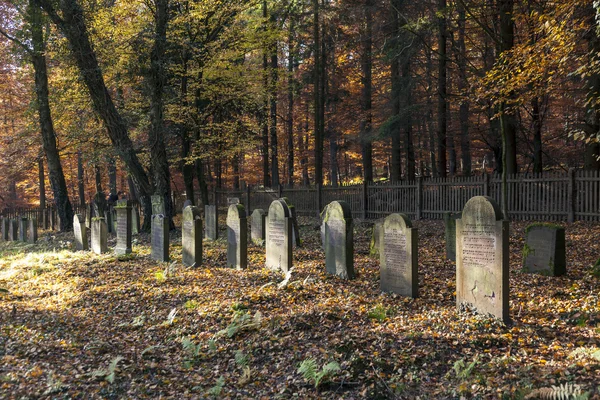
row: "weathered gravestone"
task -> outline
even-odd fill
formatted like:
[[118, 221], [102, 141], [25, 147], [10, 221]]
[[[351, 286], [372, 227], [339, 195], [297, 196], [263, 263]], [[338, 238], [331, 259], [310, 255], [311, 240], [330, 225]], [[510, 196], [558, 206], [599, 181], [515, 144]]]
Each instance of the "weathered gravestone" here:
[[9, 241], [9, 228], [10, 220], [7, 218], [2, 218], [1, 221], [1, 228], [2, 240], [5, 241]]
[[27, 241], [28, 221], [26, 217], [22, 217], [20, 218], [19, 219], [19, 234], [18, 236], [20, 241], [25, 242]]
[[457, 309], [462, 309], [465, 305], [473, 307], [479, 313], [491, 315], [509, 323], [509, 253], [508, 249], [509, 241], [509, 221], [502, 221], [502, 211], [492, 198], [481, 196], [477, 196], [470, 199], [463, 209], [462, 218], [456, 220], [456, 241], [457, 245], [456, 264], [456, 293]]
[[193, 206], [193, 204], [191, 200], [187, 199], [183, 204], [182, 210], [186, 210], [184, 209], [189, 206]]
[[118, 255], [130, 254], [132, 251], [132, 207], [128, 200], [118, 200], [114, 208], [116, 215], [117, 222], [116, 227], [117, 243], [115, 249], [115, 253]]
[[232, 198], [227, 198], [227, 200], [228, 206], [233, 205], [241, 204], [240, 203], [240, 199], [236, 197], [230, 197]]
[[182, 220], [182, 263], [187, 266], [198, 267], [202, 264], [202, 238], [203, 234], [202, 227], [202, 223], [200, 209], [190, 204], [183, 209]]
[[350, 207], [345, 201], [334, 201], [327, 206], [325, 216], [323, 222], [325, 225], [325, 245], [326, 267], [327, 273], [338, 276], [344, 279], [351, 279], [355, 277], [353, 259], [354, 252], [353, 243], [353, 221]]
[[247, 267], [247, 230], [248, 228], [246, 214], [244, 206], [240, 204], [233, 204], [229, 206], [227, 216], [227, 240], [228, 244], [227, 251], [227, 266], [231, 268], [244, 269]]
[[85, 226], [87, 229], [91, 229], [91, 220], [93, 217], [93, 208], [91, 204], [87, 204], [86, 206], [85, 221]]
[[283, 197], [282, 199], [288, 208], [292, 219], [293, 227], [293, 236], [292, 241], [294, 246], [301, 246], [301, 242], [296, 210], [295, 207], [287, 197]]
[[376, 220], [373, 224], [371, 237], [370, 248], [370, 256], [378, 256], [380, 253], [380, 245], [383, 232], [383, 227], [385, 218], [381, 218]]
[[117, 233], [118, 220], [117, 215], [117, 210], [115, 209], [115, 205], [114, 205], [110, 207], [112, 223], [112, 231], [115, 233]]
[[92, 251], [97, 254], [101, 254], [108, 251], [107, 238], [108, 233], [107, 226], [105, 219], [100, 217], [94, 217], [91, 222], [92, 226], [91, 231], [91, 243]]
[[162, 214], [157, 215], [152, 215], [151, 232], [151, 258], [158, 261], [165, 262], [169, 261], [169, 219]]
[[561, 276], [566, 274], [565, 235], [565, 230], [562, 226], [547, 224], [532, 224], [526, 228], [526, 243], [523, 251], [524, 255], [523, 261], [524, 265], [523, 268], [525, 272], [537, 273], [548, 276]]
[[290, 211], [284, 201], [280, 199], [272, 202], [269, 208], [266, 220], [266, 267], [273, 270], [280, 270], [287, 273], [292, 267], [292, 240], [293, 230]]
[[17, 241], [18, 239], [18, 221], [15, 219], [10, 219], [9, 222], [9, 240], [12, 241]]
[[92, 217], [104, 217], [105, 212], [107, 208], [107, 203], [104, 194], [101, 192], [97, 192], [94, 197], [92, 204], [93, 209], [93, 213]]
[[81, 214], [74, 215], [73, 224], [75, 243], [76, 250], [80, 251], [89, 249], [87, 234], [87, 229], [85, 225], [87, 218], [84, 219]]
[[37, 224], [37, 220], [36, 218], [32, 218], [28, 220], [28, 222], [27, 239], [28, 243], [36, 243], [38, 238]]
[[140, 216], [137, 205], [133, 205], [132, 208], [132, 235], [138, 235], [140, 231]]
[[259, 245], [263, 245], [265, 241], [265, 237], [266, 221], [267, 213], [262, 209], [255, 209], [251, 215], [251, 239], [254, 244]]
[[204, 213], [205, 221], [205, 238], [209, 240], [217, 240], [218, 236], [218, 220], [217, 205], [205, 205], [205, 215]]
[[160, 195], [152, 195], [151, 197], [152, 209], [152, 215], [165, 215], [166, 213], [165, 205], [164, 201], [164, 197]]
[[456, 261], [456, 220], [462, 218], [462, 213], [452, 213], [448, 212], [444, 214], [445, 231], [446, 249], [446, 258], [449, 260]]
[[396, 293], [405, 296], [414, 298], [418, 297], [418, 232], [416, 228], [412, 228], [411, 220], [404, 214], [390, 214], [384, 221], [380, 243], [380, 283], [382, 291]]

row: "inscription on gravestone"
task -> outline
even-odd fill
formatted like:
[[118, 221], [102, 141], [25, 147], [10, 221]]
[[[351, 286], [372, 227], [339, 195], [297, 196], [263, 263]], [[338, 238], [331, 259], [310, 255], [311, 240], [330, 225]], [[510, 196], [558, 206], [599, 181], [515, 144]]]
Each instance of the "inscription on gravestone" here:
[[[77, 213], [74, 217], [73, 224], [76, 250], [80, 251], [89, 249], [87, 234], [87, 230], [83, 216]], [[87, 221], [87, 217], [85, 220]]]
[[165, 262], [169, 261], [169, 223], [168, 218], [161, 214], [157, 215], [152, 215], [151, 232], [151, 258], [158, 261]]
[[324, 220], [325, 228], [325, 245], [326, 267], [327, 273], [338, 276], [344, 279], [350, 279], [354, 278], [354, 272], [353, 255], [354, 251], [353, 244], [353, 223], [351, 211], [349, 205], [343, 201], [334, 201], [327, 206]]
[[227, 216], [227, 236], [228, 240], [227, 255], [227, 264], [229, 268], [244, 269], [247, 267], [247, 220], [244, 206], [240, 204], [233, 204], [229, 206]]
[[199, 267], [202, 263], [202, 221], [200, 215], [200, 209], [191, 205], [184, 208], [182, 218], [182, 263], [187, 266]]
[[381, 231], [382, 239], [380, 242], [380, 282], [382, 291], [397, 293], [405, 296], [414, 298], [418, 297], [418, 290], [417, 229], [412, 227], [411, 222], [408, 217], [402, 214], [392, 214], [385, 218]]
[[292, 226], [291, 215], [289, 209], [283, 200], [274, 200], [271, 204], [268, 211], [266, 221], [266, 267], [272, 270], [280, 270], [287, 273], [292, 267]]
[[477, 311], [484, 314], [489, 314], [506, 322], [509, 321], [508, 239], [509, 221], [502, 221], [502, 214], [499, 207], [490, 197], [477, 196], [470, 199], [465, 206], [461, 218], [456, 220], [457, 260], [457, 282], [456, 286], [457, 300], [457, 307], [460, 309], [466, 305], [472, 307]]
[[524, 251], [523, 268], [525, 272], [537, 273], [548, 276], [561, 276], [566, 274], [565, 229], [559, 225], [541, 224], [534, 224], [527, 227], [526, 240]]

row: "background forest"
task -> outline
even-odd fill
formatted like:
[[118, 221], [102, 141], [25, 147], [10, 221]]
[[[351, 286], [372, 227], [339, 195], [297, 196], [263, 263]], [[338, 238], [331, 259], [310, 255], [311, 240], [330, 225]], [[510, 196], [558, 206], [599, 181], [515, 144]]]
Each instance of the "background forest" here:
[[139, 200], [149, 215], [151, 194], [163, 194], [170, 208], [173, 193], [207, 204], [209, 187], [240, 187], [244, 183], [263, 186], [332, 184], [337, 185], [362, 182], [505, 172], [509, 174], [580, 168], [598, 170], [600, 111], [599, 6], [590, 0], [555, 1], [539, 0], [349, 0], [266, 0], [260, 1], [234, 0], [0, 0], [0, 208], [56, 202], [63, 230], [72, 222], [72, 204], [88, 203], [96, 192], [123, 192]]

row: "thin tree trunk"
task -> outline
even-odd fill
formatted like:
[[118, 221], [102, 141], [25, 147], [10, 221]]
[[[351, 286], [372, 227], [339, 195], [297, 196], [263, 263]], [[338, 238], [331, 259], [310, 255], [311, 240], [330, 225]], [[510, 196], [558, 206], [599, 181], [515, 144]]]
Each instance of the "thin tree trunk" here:
[[304, 133], [299, 135], [298, 141], [299, 145], [299, 150], [301, 153], [301, 157], [300, 161], [302, 172], [302, 178], [303, 186], [310, 186], [310, 180], [308, 170], [308, 159], [307, 154], [308, 150], [309, 130], [309, 103], [307, 100], [306, 105], [305, 119], [304, 128]]
[[437, 160], [438, 166], [437, 168], [438, 176], [442, 177], [446, 177], [447, 173], [447, 88], [447, 72], [446, 68], [447, 60], [447, 25], [445, 13], [447, 12], [446, 7], [446, 0], [438, 0], [437, 12], [438, 14], [438, 101], [437, 127], [437, 139], [438, 149]]
[[543, 173], [542, 148], [542, 124], [540, 108], [540, 102], [538, 97], [534, 97], [531, 102], [532, 108], [533, 132], [533, 172], [538, 173]]
[[361, 146], [363, 173], [363, 181], [368, 182], [373, 182], [372, 143], [372, 42], [372, 29], [373, 25], [372, 10], [373, 4], [372, 0], [366, 0], [365, 9], [365, 29], [362, 40], [362, 55], [361, 66], [362, 72], [361, 81], [362, 85], [361, 100], [361, 107], [363, 114], [362, 120], [360, 126]]
[[294, 183], [294, 97], [295, 81], [294, 77], [295, 59], [295, 15], [291, 15], [290, 18], [288, 38], [288, 47], [289, 51], [288, 58], [288, 111], [287, 115], [288, 145], [288, 183], [289, 187], [293, 187]]
[[[261, 119], [262, 131], [263, 180], [263, 184], [266, 188], [271, 186], [271, 181], [269, 161], [269, 129], [267, 116], [269, 112], [269, 92], [268, 88], [269, 82], [269, 75], [268, 71], [269, 67], [268, 54], [268, 50], [266, 47], [263, 51], [263, 78], [264, 94], [263, 107], [260, 119]], [[267, 29], [267, 21], [268, 15], [267, 4], [267, 0], [263, 0], [262, 11], [265, 32]]]
[[[416, 176], [416, 165], [413, 140], [413, 134], [412, 111], [408, 111], [405, 118], [404, 129], [405, 134], [404, 136], [406, 160], [406, 179], [410, 181], [414, 180]], [[402, 61], [402, 91], [404, 95], [404, 108], [409, 109], [412, 105], [412, 87], [411, 64], [410, 58], [408, 58]]]
[[458, 2], [458, 17], [457, 60], [457, 64], [459, 77], [458, 82], [458, 90], [460, 98], [459, 113], [460, 137], [462, 172], [464, 176], [470, 176], [472, 172], [472, 165], [470, 148], [469, 125], [469, 109], [470, 105], [467, 91], [468, 87], [466, 64], [467, 57], [466, 53], [465, 36], [465, 29], [466, 21], [465, 10], [462, 3]]
[[84, 170], [81, 151], [78, 151], [77, 155], [78, 169], [78, 173], [77, 178], [78, 186], [79, 202], [81, 207], [85, 207], [85, 197], [84, 174]]
[[[270, 105], [270, 138], [271, 160], [271, 179], [273, 187], [278, 187], [280, 184], [278, 158], [277, 116], [277, 93], [278, 71], [277, 41], [276, 41], [271, 44], [270, 52], [271, 56], [269, 91]], [[273, 26], [275, 22], [275, 17], [272, 15], [271, 19], [272, 19]]]
[[40, 208], [45, 210], [46, 206], [46, 197], [45, 182], [44, 163], [44, 159], [41, 155], [38, 159], [39, 184], [39, 196]]
[[[390, 0], [392, 18], [391, 19], [392, 25], [391, 30], [392, 40], [395, 40], [395, 46], [392, 47], [393, 55], [390, 60], [392, 108], [392, 112], [394, 117], [399, 119], [401, 108], [401, 98], [402, 94], [401, 89], [401, 77], [399, 40], [400, 36], [400, 8], [402, 5], [402, 0]], [[402, 167], [401, 160], [401, 124], [398, 119], [393, 125], [391, 135], [391, 169], [390, 177], [392, 181], [399, 181], [401, 178]]]
[[324, 56], [322, 54], [320, 34], [319, 0], [313, 0], [313, 14], [314, 18], [313, 29], [314, 63], [313, 96], [314, 94], [314, 131], [315, 141], [314, 145], [315, 163], [315, 184], [319, 185], [323, 183], [323, 155], [324, 133], [324, 102], [322, 90], [323, 72], [322, 65]]
[[109, 194], [114, 195], [118, 194], [117, 193], [117, 174], [116, 163], [115, 159], [111, 157], [107, 157], [107, 169], [109, 180]]

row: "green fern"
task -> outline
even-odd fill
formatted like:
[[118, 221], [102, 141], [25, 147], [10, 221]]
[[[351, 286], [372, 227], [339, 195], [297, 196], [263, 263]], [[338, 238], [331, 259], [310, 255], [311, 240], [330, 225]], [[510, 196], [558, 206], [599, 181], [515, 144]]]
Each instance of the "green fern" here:
[[458, 360], [453, 364], [453, 368], [457, 378], [462, 381], [468, 379], [472, 372], [474, 368], [478, 363], [478, 354], [472, 359], [474, 360], [467, 365], [463, 359]]
[[340, 366], [337, 362], [333, 361], [324, 365], [320, 372], [318, 369], [318, 365], [315, 359], [308, 359], [303, 361], [299, 366], [298, 371], [305, 379], [314, 383], [316, 389], [325, 378], [328, 379], [336, 373], [340, 371]]
[[244, 354], [241, 350], [237, 350], [234, 357], [237, 365], [243, 368], [243, 367], [247, 367], [249, 363], [249, 359], [248, 355]]
[[208, 395], [216, 397], [220, 395], [224, 386], [225, 382], [224, 378], [220, 376], [216, 383], [216, 385], [209, 389], [207, 392]]
[[116, 370], [118, 363], [125, 358], [121, 356], [115, 356], [111, 361], [107, 368], [101, 368], [95, 371], [90, 374], [94, 377], [104, 377], [105, 380], [111, 384], [113, 383], [116, 375]]
[[534, 399], [557, 400], [587, 400], [589, 397], [589, 392], [582, 392], [580, 385], [565, 383], [558, 386], [555, 386], [537, 389], [528, 394], [524, 399]]

